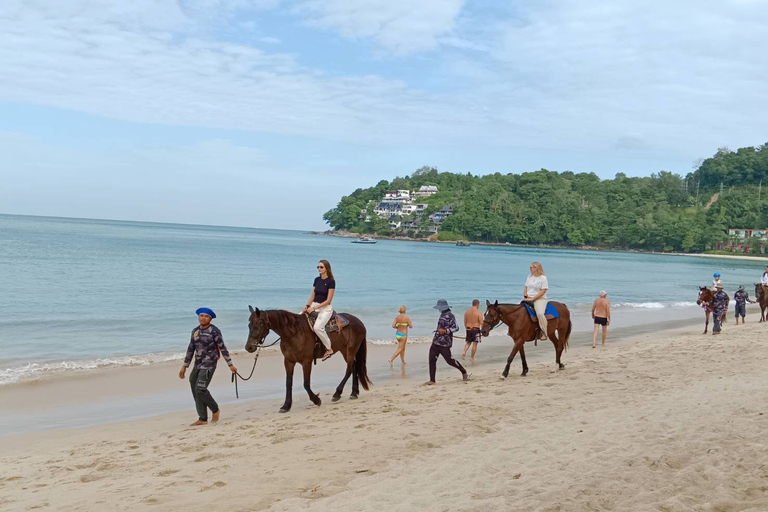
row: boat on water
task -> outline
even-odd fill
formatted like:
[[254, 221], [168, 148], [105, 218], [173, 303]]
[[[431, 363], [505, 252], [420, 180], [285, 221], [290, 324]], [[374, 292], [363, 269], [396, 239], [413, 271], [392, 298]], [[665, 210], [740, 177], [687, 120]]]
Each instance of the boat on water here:
[[464, 241], [460, 240], [456, 242], [456, 245], [459, 246], [466, 247], [471, 245], [471, 243], [467, 241]]
[[351, 243], [366, 244], [376, 244], [377, 240], [374, 239], [369, 237], [361, 237], [359, 238], [351, 241]]

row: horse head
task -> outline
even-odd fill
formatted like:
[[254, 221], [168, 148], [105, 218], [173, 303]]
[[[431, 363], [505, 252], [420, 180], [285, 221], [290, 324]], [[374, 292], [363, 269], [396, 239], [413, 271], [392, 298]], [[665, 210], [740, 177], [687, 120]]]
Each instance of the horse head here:
[[250, 316], [249, 319], [249, 334], [245, 348], [247, 352], [252, 353], [263, 343], [270, 330], [268, 315], [264, 312], [258, 311], [260, 310], [249, 305]]
[[487, 337], [492, 329], [500, 323], [502, 316], [501, 312], [499, 309], [498, 299], [492, 304], [488, 301], [486, 301], [487, 309], [483, 317], [482, 336]]
[[708, 287], [699, 287], [699, 291], [698, 298], [696, 302], [697, 305], [705, 304], [711, 302], [713, 297], [712, 292]]

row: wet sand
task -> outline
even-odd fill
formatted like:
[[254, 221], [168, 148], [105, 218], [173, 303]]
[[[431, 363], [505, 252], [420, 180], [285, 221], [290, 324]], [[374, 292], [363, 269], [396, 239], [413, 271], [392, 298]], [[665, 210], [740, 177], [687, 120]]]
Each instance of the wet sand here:
[[594, 350], [577, 341], [565, 355], [566, 370], [554, 371], [551, 346], [531, 347], [528, 378], [519, 377], [520, 362], [515, 360], [510, 378], [500, 382], [498, 365], [476, 366], [472, 382], [462, 383], [457, 372], [440, 362], [435, 387], [419, 387], [417, 377], [380, 383], [355, 401], [346, 398], [333, 405], [324, 391], [322, 407], [311, 406], [303, 391], [295, 391], [293, 412], [283, 415], [275, 413], [281, 399], [263, 399], [225, 406], [220, 424], [190, 429], [191, 410], [107, 425], [0, 437], [0, 506], [5, 510], [274, 510], [401, 510], [406, 511], [485, 510], [768, 511], [768, 446], [765, 440], [768, 429], [768, 325], [754, 323], [736, 327], [730, 319], [721, 336], [703, 336], [699, 325], [643, 334]]

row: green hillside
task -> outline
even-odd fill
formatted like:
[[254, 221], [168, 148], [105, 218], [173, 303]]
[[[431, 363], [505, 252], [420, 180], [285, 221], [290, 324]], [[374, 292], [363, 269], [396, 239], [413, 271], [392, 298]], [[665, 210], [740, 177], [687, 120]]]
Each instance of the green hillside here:
[[[544, 169], [520, 174], [494, 174], [482, 176], [441, 172], [434, 168], [422, 167], [411, 175], [381, 182], [370, 188], [357, 190], [342, 198], [336, 207], [325, 214], [324, 219], [335, 230], [386, 235], [405, 234], [416, 237], [429, 236], [430, 228], [438, 230], [441, 239], [465, 239], [477, 241], [604, 247], [608, 248], [699, 252], [711, 249], [715, 243], [728, 240], [727, 228], [768, 228], [768, 190], [762, 190], [762, 181], [768, 189], [768, 144], [762, 146], [742, 148], [734, 152], [723, 148], [710, 158], [703, 160], [697, 170], [684, 177], [663, 171], [650, 177], [630, 178], [620, 173], [613, 179], [601, 180], [593, 173], [552, 172]], [[416, 190], [425, 185], [436, 185], [440, 192], [427, 198], [419, 198], [412, 201], [428, 205], [422, 213], [385, 218], [372, 212], [386, 192], [392, 190]], [[428, 216], [446, 205], [453, 206], [453, 213], [436, 224]], [[390, 220], [407, 224], [409, 229], [390, 229]], [[752, 241], [756, 249], [761, 243]]]

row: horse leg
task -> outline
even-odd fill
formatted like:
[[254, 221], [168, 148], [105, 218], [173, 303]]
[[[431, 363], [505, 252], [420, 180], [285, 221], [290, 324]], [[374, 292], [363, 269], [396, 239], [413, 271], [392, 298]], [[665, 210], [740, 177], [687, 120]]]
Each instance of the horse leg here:
[[[353, 372], [352, 383], [352, 391], [350, 397], [350, 399], [357, 399], [359, 395], [359, 380], [357, 372]], [[354, 363], [354, 358], [353, 360], [353, 365]], [[365, 341], [362, 342], [365, 343]]]
[[515, 356], [524, 342], [515, 342], [512, 350], [507, 360], [507, 362], [501, 377], [502, 381], [508, 377], [511, 364]]
[[708, 311], [706, 311], [705, 315], [706, 319], [705, 324], [705, 329], [703, 333], [703, 334], [707, 334], [708, 330], [708, 326], [710, 317], [710, 312]]
[[521, 359], [522, 365], [522, 371], [521, 376], [525, 377], [527, 375], [528, 371], [528, 367], [525, 355], [524, 348], [524, 344], [520, 347], [519, 351]]
[[294, 368], [296, 363], [292, 361], [285, 359], [284, 363], [286, 374], [286, 396], [285, 401], [281, 408], [280, 408], [279, 412], [284, 413], [288, 412], [291, 408], [292, 404], [292, 389]]
[[349, 378], [353, 373], [354, 358], [348, 358], [347, 363], [347, 367], [346, 372], [342, 380], [338, 386], [332, 398], [332, 402], [337, 402], [341, 397], [344, 388]]
[[311, 378], [312, 360], [300, 363], [302, 364], [304, 381], [304, 388], [307, 392], [309, 397], [313, 404], [320, 406], [322, 402], [319, 396], [314, 393], [311, 389], [311, 384], [310, 386]]

